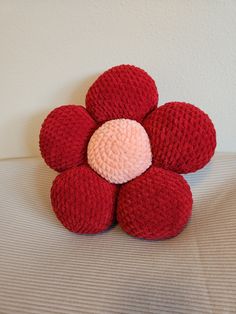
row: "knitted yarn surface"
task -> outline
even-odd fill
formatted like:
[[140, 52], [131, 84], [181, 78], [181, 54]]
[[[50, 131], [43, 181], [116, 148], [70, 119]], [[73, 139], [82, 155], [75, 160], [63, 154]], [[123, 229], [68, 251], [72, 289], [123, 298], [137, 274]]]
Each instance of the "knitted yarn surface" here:
[[53, 110], [44, 121], [40, 133], [40, 148], [42, 156], [49, 167], [61, 173], [54, 180], [51, 191], [51, 197], [52, 207], [57, 217], [66, 228], [73, 232], [84, 234], [93, 234], [108, 229], [116, 219], [123, 230], [135, 237], [154, 240], [173, 237], [180, 233], [186, 225], [191, 215], [192, 207], [192, 194], [189, 186], [181, 174], [195, 171], [205, 166], [210, 160], [214, 153], [216, 145], [216, 133], [213, 124], [208, 115], [194, 105], [183, 102], [173, 102], [157, 107], [158, 93], [154, 80], [143, 70], [131, 65], [121, 65], [112, 68], [103, 73], [91, 86], [86, 96], [86, 109], [77, 105], [64, 105]]
[[120, 190], [117, 209], [117, 220], [124, 231], [133, 236], [148, 239], [164, 239], [176, 236], [186, 225], [191, 214], [192, 202], [192, 195], [189, 186], [185, 180], [181, 175], [153, 166], [135, 180], [133, 180], [128, 184], [124, 184]]
[[205, 166], [214, 154], [216, 143], [216, 135], [214, 127], [208, 115], [198, 108], [190, 104], [178, 102], [170, 102], [153, 111], [145, 120], [143, 124], [146, 129], [152, 144], [153, 162], [156, 166], [179, 173], [186, 173], [193, 172]]
[[40, 137], [40, 148], [42, 156], [49, 167], [59, 172], [63, 171], [77, 165], [84, 164], [86, 161], [86, 155], [87, 145], [91, 135], [97, 126], [95, 122], [82, 106], [70, 105], [65, 105], [53, 110], [44, 121], [41, 128]]
[[51, 191], [51, 199], [53, 208], [58, 218], [64, 226], [72, 232], [85, 233], [97, 233], [107, 229], [114, 222], [114, 218], [116, 197], [116, 186], [109, 183], [85, 165], [82, 166], [73, 168], [63, 172], [57, 176], [53, 183]]
[[93, 169], [104, 178], [113, 183], [122, 184], [142, 174], [151, 164], [152, 160], [152, 156], [149, 138], [143, 126], [134, 120], [126, 119], [117, 119], [105, 122], [102, 126], [95, 131], [90, 140], [88, 146], [88, 162], [92, 169]]
[[98, 122], [104, 122], [110, 120], [122, 118], [131, 119], [135, 120], [139, 122], [144, 118], [146, 114], [156, 107], [158, 100], [158, 92], [154, 80], [143, 70], [134, 66], [126, 65], [121, 65], [112, 68], [103, 73], [94, 83], [90, 88], [86, 96], [86, 107], [91, 116]]

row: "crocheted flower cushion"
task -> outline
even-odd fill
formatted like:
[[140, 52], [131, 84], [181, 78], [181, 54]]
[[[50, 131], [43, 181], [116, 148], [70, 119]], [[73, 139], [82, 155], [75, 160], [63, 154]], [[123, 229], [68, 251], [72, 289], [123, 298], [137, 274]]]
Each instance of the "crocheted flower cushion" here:
[[98, 233], [108, 228], [117, 220], [123, 230], [133, 236], [146, 239], [163, 239], [175, 236], [184, 228], [190, 218], [192, 209], [192, 194], [189, 186], [181, 174], [195, 171], [206, 165], [213, 155], [216, 145], [216, 135], [214, 127], [208, 115], [193, 105], [181, 102], [173, 102], [157, 107], [158, 99], [158, 93], [154, 80], [143, 70], [131, 65], [121, 65], [112, 68], [103, 73], [91, 86], [86, 96], [86, 109], [77, 105], [65, 105], [53, 110], [43, 122], [40, 134], [40, 149], [43, 157], [48, 166], [60, 172], [52, 184], [51, 197], [52, 206], [58, 218], [65, 227], [71, 231], [82, 234]]

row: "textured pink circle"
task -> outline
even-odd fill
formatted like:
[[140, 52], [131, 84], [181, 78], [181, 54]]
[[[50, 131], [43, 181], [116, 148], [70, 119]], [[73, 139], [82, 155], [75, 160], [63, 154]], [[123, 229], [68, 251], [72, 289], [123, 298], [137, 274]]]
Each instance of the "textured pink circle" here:
[[152, 157], [149, 138], [145, 130], [141, 124], [136, 121], [128, 119], [118, 119], [105, 122], [103, 125], [96, 130], [89, 141], [87, 155], [88, 153], [88, 162], [91, 168], [108, 181], [112, 183], [121, 184], [131, 180], [140, 175], [151, 165]]

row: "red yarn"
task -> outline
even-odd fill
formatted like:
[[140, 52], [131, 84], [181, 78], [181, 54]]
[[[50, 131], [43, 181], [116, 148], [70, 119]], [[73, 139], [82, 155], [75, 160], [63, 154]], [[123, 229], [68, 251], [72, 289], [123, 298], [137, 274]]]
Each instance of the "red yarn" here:
[[133, 236], [146, 239], [164, 239], [173, 237], [180, 233], [186, 224], [191, 214], [192, 204], [192, 195], [189, 186], [182, 176], [178, 174], [152, 166], [152, 167], [136, 179], [125, 184], [121, 187], [118, 200], [117, 217], [118, 222], [124, 231]]
[[57, 176], [53, 183], [51, 191], [51, 198], [52, 206], [58, 218], [64, 226], [72, 232], [81, 233], [87, 233], [91, 234], [100, 232], [110, 227], [114, 220], [114, 216], [116, 197], [116, 186], [108, 182], [97, 174], [90, 168], [87, 166], [80, 166], [66, 171]]
[[87, 112], [82, 106], [72, 105], [64, 105], [53, 110], [46, 118], [41, 128], [40, 135], [40, 148], [42, 156], [47, 164], [53, 169], [60, 172], [77, 165], [83, 164], [86, 160], [86, 150], [89, 139], [96, 127], [96, 124]]
[[103, 73], [93, 84], [88, 91], [86, 98], [86, 108], [93, 118], [98, 122], [103, 122], [114, 119], [122, 118], [133, 119], [140, 122], [145, 116], [149, 112], [156, 107], [158, 100], [158, 92], [154, 80], [143, 70], [131, 65], [121, 65], [112, 68]]
[[[169, 103], [155, 109], [158, 99], [158, 94], [155, 83], [151, 77], [144, 71], [136, 67], [128, 65], [121, 65], [110, 69], [102, 74], [89, 89], [86, 98], [86, 104], [88, 112], [81, 106], [69, 105], [60, 107], [52, 111], [45, 120], [42, 126], [40, 134], [40, 147], [42, 155], [48, 165], [55, 170], [63, 172], [55, 178], [51, 191], [51, 199], [53, 208], [58, 218], [66, 228], [73, 232], [84, 233], [95, 233], [105, 230], [113, 223], [115, 216], [116, 199], [118, 199], [117, 212], [117, 219], [122, 228], [131, 235], [146, 239], [163, 239], [175, 236], [184, 228], [191, 214], [192, 202], [192, 196], [189, 186], [182, 176], [176, 173], [186, 173], [195, 171], [203, 167], [210, 159], [214, 153], [216, 142], [216, 135], [214, 127], [210, 119], [204, 112], [190, 104], [175, 102]], [[142, 122], [149, 136], [153, 157], [153, 166], [138, 177], [124, 184], [118, 193], [118, 188], [101, 177], [87, 165], [87, 143], [98, 125], [108, 120], [121, 118], [133, 119]], [[111, 165], [115, 160], [109, 158]]]
[[216, 145], [216, 135], [214, 126], [207, 114], [198, 108], [190, 104], [179, 102], [170, 102], [156, 109], [149, 115], [148, 115], [143, 124], [149, 136], [152, 145], [153, 161], [154, 165], [180, 173], [186, 173], [193, 172], [205, 166], [213, 156]]

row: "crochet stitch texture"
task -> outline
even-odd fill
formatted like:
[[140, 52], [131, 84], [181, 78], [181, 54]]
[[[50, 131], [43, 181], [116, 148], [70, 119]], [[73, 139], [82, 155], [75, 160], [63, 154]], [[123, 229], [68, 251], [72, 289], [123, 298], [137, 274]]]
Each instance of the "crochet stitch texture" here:
[[103, 73], [91, 86], [86, 96], [86, 109], [78, 105], [64, 105], [53, 110], [43, 122], [40, 133], [40, 148], [42, 156], [49, 167], [59, 172], [53, 183], [51, 190], [51, 200], [53, 209], [58, 218], [65, 227], [73, 232], [84, 234], [98, 233], [110, 227], [116, 219], [123, 230], [133, 236], [146, 239], [165, 239], [175, 236], [181, 232], [187, 223], [191, 215], [193, 201], [190, 187], [181, 174], [195, 171], [205, 166], [213, 156], [216, 145], [216, 134], [213, 124], [207, 114], [198, 108], [190, 104], [182, 102], [173, 102], [157, 107], [158, 99], [158, 93], [154, 80], [142, 69], [129, 65], [121, 65], [112, 68]]

